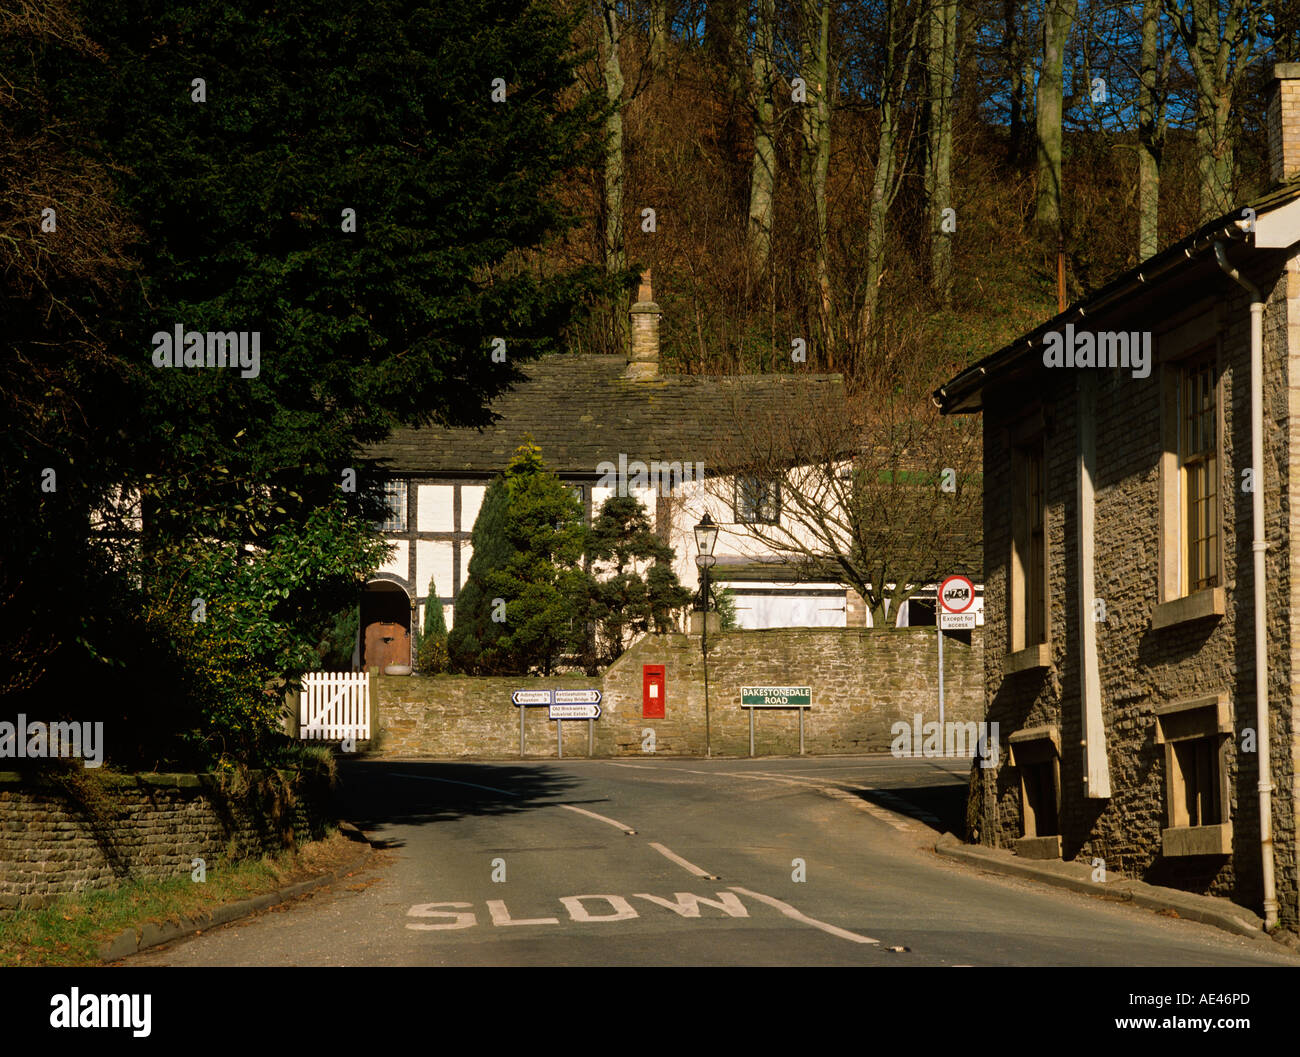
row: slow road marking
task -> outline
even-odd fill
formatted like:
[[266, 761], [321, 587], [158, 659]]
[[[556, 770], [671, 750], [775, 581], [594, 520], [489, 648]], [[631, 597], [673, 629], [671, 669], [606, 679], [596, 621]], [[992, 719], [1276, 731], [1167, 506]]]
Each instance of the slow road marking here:
[[[631, 898], [642, 900], [685, 919], [702, 920], [701, 907], [712, 908], [728, 918], [750, 918], [749, 912], [736, 893], [773, 908], [789, 919], [820, 930], [832, 936], [859, 944], [879, 944], [878, 940], [810, 917], [789, 904], [770, 896], [734, 885], [727, 891], [715, 892], [716, 899], [685, 892], [675, 892], [672, 899], [647, 893], [634, 893]], [[585, 894], [558, 898], [572, 922], [580, 923], [608, 923], [636, 919], [641, 915], [628, 899], [618, 894]], [[418, 931], [441, 931], [471, 928], [480, 924], [470, 902], [436, 902], [412, 905], [405, 916], [421, 920], [406, 923], [405, 928]], [[486, 900], [486, 908], [494, 927], [560, 925], [557, 917], [514, 918], [503, 900]], [[439, 919], [437, 923], [427, 923], [431, 919]]]

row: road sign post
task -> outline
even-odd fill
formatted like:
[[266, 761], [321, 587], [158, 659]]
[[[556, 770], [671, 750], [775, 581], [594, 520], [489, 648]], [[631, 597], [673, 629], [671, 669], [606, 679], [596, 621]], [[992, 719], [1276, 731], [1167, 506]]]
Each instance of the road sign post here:
[[972, 610], [975, 594], [973, 583], [966, 576], [952, 575], [943, 580], [938, 589], [938, 606], [936, 610], [936, 626], [938, 638], [938, 701], [940, 738], [944, 737], [944, 695], [943, 634], [944, 630], [972, 629], [976, 626], [975, 615]]
[[519, 709], [520, 723], [520, 757], [524, 758], [526, 749], [525, 740], [525, 711], [527, 707], [536, 707], [552, 704], [554, 699], [552, 690], [515, 690], [511, 694], [512, 703]]
[[944, 728], [944, 676], [943, 653], [943, 621], [939, 619], [936, 625], [937, 634], [938, 670], [938, 718], [941, 746]]
[[804, 710], [811, 707], [811, 687], [774, 687], [742, 686], [742, 707], [749, 709], [750, 758], [755, 755], [754, 738], [755, 721], [754, 716], [756, 708], [796, 708], [799, 713], [799, 749], [801, 756], [804, 752]]
[[562, 725], [565, 720], [584, 719], [588, 721], [588, 748], [589, 756], [594, 756], [594, 720], [599, 718], [603, 712], [601, 708], [602, 692], [598, 689], [580, 689], [576, 690], [554, 690], [549, 705], [548, 718], [557, 723], [557, 756], [562, 759]]

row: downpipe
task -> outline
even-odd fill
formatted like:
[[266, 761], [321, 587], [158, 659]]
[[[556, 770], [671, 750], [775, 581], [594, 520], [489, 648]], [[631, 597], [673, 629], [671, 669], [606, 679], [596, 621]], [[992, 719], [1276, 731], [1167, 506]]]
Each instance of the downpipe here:
[[1259, 781], [1260, 844], [1265, 927], [1271, 930], [1278, 922], [1278, 906], [1275, 888], [1271, 801], [1272, 785], [1267, 679], [1265, 554], [1267, 547], [1265, 536], [1263, 454], [1263, 370], [1262, 357], [1264, 304], [1259, 289], [1228, 263], [1222, 241], [1214, 242], [1215, 257], [1221, 270], [1245, 290], [1251, 299], [1250, 376], [1253, 555], [1253, 593], [1257, 750]]

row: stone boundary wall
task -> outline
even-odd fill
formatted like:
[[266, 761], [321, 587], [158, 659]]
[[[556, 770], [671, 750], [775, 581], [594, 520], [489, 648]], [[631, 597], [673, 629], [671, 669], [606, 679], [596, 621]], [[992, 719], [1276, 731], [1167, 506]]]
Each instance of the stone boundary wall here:
[[0, 772], [0, 918], [16, 909], [44, 905], [60, 896], [87, 889], [110, 887], [121, 881], [168, 878], [192, 874], [192, 859], [203, 858], [209, 867], [221, 857], [254, 858], [324, 834], [330, 791], [324, 778], [288, 778], [288, 772], [253, 772], [251, 788], [225, 789], [214, 775], [172, 774], [125, 775], [78, 770], [67, 780], [51, 777], [50, 772]]
[[[704, 664], [698, 635], [644, 636], [600, 677], [566, 676], [557, 678], [436, 676], [376, 677], [371, 681], [377, 753], [391, 757], [519, 758], [519, 716], [509, 696], [514, 689], [602, 689], [602, 716], [594, 724], [595, 756], [643, 755], [652, 730], [656, 755], [702, 755], [705, 750]], [[890, 751], [895, 721], [911, 723], [918, 712], [926, 722], [937, 719], [937, 634], [933, 628], [741, 630], [709, 635], [709, 744], [713, 755], [746, 756], [749, 751], [749, 710], [741, 708], [742, 685], [811, 685], [813, 706], [805, 714], [805, 750], [809, 755]], [[956, 633], [944, 637], [945, 719], [955, 722], [979, 722], [983, 717], [983, 631], [977, 628], [968, 644]], [[791, 755], [799, 753], [797, 710], [759, 709], [756, 718], [755, 755]], [[528, 757], [557, 756], [556, 727], [544, 707], [524, 709]], [[665, 665], [665, 718], [642, 717], [642, 665]], [[586, 721], [564, 721], [564, 756], [584, 757], [589, 753]]]

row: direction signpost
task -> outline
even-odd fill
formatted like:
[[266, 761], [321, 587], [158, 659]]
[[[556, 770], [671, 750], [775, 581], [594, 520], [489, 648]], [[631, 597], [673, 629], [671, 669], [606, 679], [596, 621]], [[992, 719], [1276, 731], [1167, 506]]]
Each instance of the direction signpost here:
[[553, 690], [516, 690], [511, 694], [512, 703], [519, 708], [520, 728], [520, 755], [522, 759], [525, 754], [525, 707], [548, 706], [553, 703]]
[[811, 707], [811, 687], [775, 686], [741, 686], [742, 707], [749, 709], [750, 756], [754, 757], [754, 708], [797, 708], [799, 713], [799, 749], [800, 755], [804, 754], [804, 710]]
[[557, 756], [563, 758], [562, 725], [564, 720], [584, 719], [588, 721], [589, 755], [594, 755], [594, 720], [600, 717], [602, 693], [599, 689], [516, 690], [511, 693], [512, 703], [519, 708], [520, 724], [520, 758], [525, 756], [525, 708], [548, 706], [548, 719], [557, 722]]
[[976, 628], [976, 615], [973, 610], [975, 592], [973, 583], [966, 576], [954, 575], [943, 580], [938, 589], [939, 606], [937, 610], [939, 720], [940, 737], [943, 738], [944, 722], [943, 639], [944, 630], [972, 629]]

